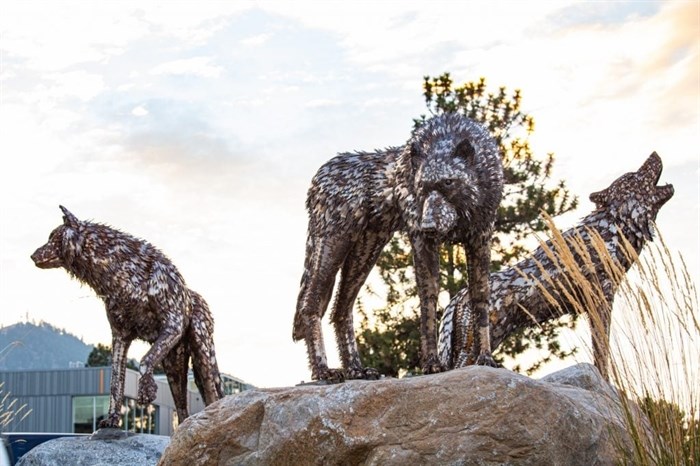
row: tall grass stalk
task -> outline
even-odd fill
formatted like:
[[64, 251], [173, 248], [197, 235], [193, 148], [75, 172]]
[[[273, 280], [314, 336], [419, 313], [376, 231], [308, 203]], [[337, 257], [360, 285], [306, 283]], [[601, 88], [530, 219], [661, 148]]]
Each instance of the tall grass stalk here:
[[30, 414], [32, 410], [27, 408], [27, 404], [18, 404], [16, 399], [11, 399], [11, 394], [4, 391], [4, 383], [0, 383], [0, 430], [4, 430], [14, 421], [20, 422], [26, 418]]
[[[554, 274], [543, 273], [543, 281], [555, 286], [553, 292], [549, 292], [540, 284], [540, 289], [553, 304], [563, 297], [574, 307], [573, 311], [587, 318], [594, 343], [610, 353], [610, 382], [620, 391], [620, 408], [624, 415], [629, 438], [620, 440], [620, 463], [640, 465], [700, 465], [700, 319], [696, 286], [681, 256], [673, 256], [658, 232], [654, 242], [647, 244], [639, 257], [630, 243], [623, 238], [620, 245], [628, 261], [634, 264], [628, 271], [609, 251], [604, 241], [596, 231], [590, 229], [587, 236], [563, 236], [550, 219], [546, 217], [550, 230], [550, 244], [540, 243], [559, 270]], [[604, 291], [610, 286], [617, 290], [611, 316]], [[609, 339], [603, 330], [611, 318], [612, 330]], [[597, 263], [599, 272], [592, 275]]]

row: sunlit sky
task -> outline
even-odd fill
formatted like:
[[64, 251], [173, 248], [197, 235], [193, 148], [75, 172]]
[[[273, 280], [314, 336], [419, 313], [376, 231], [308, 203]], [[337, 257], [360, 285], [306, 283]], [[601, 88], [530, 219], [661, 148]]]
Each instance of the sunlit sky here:
[[[677, 193], [659, 214], [658, 225], [671, 250], [681, 252], [693, 276], [699, 276], [700, 10], [698, 1], [566, 2], [436, 2], [204, 2], [41, 2], [0, 0], [0, 154], [0, 325], [40, 319], [82, 337], [87, 343], [110, 342], [110, 331], [101, 300], [62, 270], [37, 270], [29, 256], [61, 221], [60, 203], [80, 218], [104, 222], [150, 241], [171, 257], [191, 287], [207, 298], [215, 318], [215, 341], [221, 369], [258, 386], [291, 385], [310, 378], [304, 344], [291, 342], [292, 322], [302, 269], [307, 219], [303, 201], [315, 169], [339, 151], [378, 149], [407, 141], [413, 118], [425, 112], [421, 86], [423, 76], [449, 71], [458, 83], [485, 77], [490, 86], [522, 89], [524, 109], [536, 118], [532, 143], [536, 154], [556, 153], [553, 182], [562, 178], [580, 199], [580, 209], [557, 220], [559, 228], [568, 228], [593, 208], [587, 194], [605, 187], [620, 174], [636, 169], [656, 149], [666, 165], [661, 181], [673, 183]], [[141, 358], [145, 345], [134, 345], [131, 356]], [[334, 352], [332, 335], [327, 328], [326, 344]]]

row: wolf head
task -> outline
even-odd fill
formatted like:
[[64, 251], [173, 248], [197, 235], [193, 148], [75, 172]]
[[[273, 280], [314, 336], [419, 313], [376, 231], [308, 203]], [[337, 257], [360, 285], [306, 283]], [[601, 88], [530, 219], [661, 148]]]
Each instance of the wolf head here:
[[59, 206], [63, 213], [63, 224], [54, 229], [49, 236], [48, 242], [36, 250], [31, 257], [37, 267], [46, 269], [51, 268], [65, 267], [71, 263], [76, 254], [80, 253], [80, 244], [78, 240], [81, 222], [69, 211], [64, 206]]
[[607, 188], [601, 191], [595, 192], [590, 195], [590, 200], [596, 205], [596, 209], [603, 209], [609, 211], [615, 216], [622, 219], [630, 219], [637, 223], [643, 220], [651, 221], [655, 220], [659, 210], [674, 194], [674, 187], [669, 184], [658, 186], [663, 167], [661, 159], [654, 151], [637, 171], [627, 173], [618, 178]]
[[418, 202], [419, 228], [424, 234], [444, 237], [455, 228], [460, 220], [466, 221], [470, 228], [478, 230], [488, 228], [495, 216], [496, 209], [501, 200], [503, 185], [503, 168], [497, 145], [484, 127], [460, 114], [447, 113], [431, 118], [415, 132], [408, 145], [411, 151], [411, 163], [415, 171], [414, 188]]

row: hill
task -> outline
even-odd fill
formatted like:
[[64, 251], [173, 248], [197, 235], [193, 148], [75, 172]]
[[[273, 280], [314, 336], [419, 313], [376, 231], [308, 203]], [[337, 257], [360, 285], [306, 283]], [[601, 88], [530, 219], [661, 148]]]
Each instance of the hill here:
[[33, 323], [19, 323], [0, 328], [0, 370], [62, 369], [69, 368], [71, 363], [79, 362], [85, 363], [94, 346], [86, 344], [79, 338], [63, 330], [41, 321], [38, 325]]

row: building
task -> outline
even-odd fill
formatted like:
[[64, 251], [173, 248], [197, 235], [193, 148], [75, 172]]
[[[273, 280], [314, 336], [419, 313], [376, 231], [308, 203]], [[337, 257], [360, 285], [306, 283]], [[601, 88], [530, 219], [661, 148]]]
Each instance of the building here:
[[[256, 387], [247, 383], [242, 380], [230, 375], [221, 373], [221, 377], [225, 395], [233, 395]], [[192, 371], [191, 369], [188, 374], [188, 389], [198, 394], [198, 392]], [[167, 377], [163, 374], [154, 375], [154, 380], [167, 382]]]
[[[101, 419], [105, 418], [108, 410], [111, 367], [91, 367], [64, 369], [16, 371], [0, 371], [0, 386], [3, 397], [7, 396], [5, 407], [9, 399], [15, 400], [15, 408], [24, 405], [31, 411], [26, 417], [18, 416], [1, 429], [8, 432], [62, 432], [91, 433], [95, 431]], [[122, 429], [132, 432], [171, 435], [177, 424], [177, 419], [174, 402], [165, 377], [156, 377], [157, 396], [153, 403], [144, 407], [136, 404], [139, 372], [127, 368], [125, 382]], [[236, 393], [253, 387], [237, 378], [222, 374], [226, 395]], [[205, 406], [192, 380], [188, 392], [188, 405], [190, 414], [201, 411]]]

